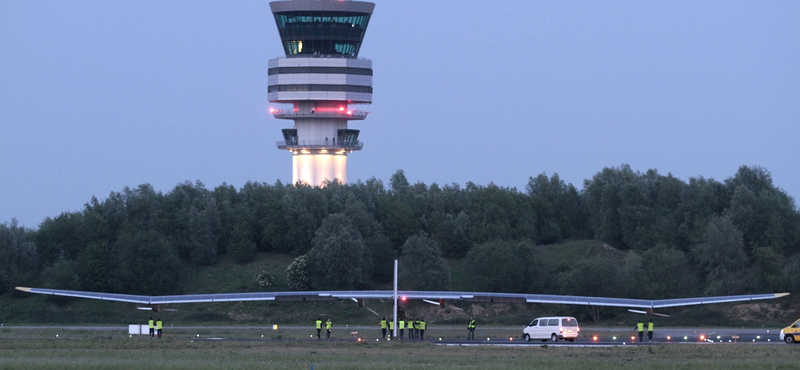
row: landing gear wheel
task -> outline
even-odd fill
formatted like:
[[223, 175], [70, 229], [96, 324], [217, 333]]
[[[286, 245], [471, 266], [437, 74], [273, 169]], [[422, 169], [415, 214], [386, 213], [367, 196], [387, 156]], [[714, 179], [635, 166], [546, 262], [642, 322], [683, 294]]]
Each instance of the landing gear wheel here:
[[789, 344], [794, 343], [795, 343], [795, 340], [793, 335], [786, 335], [784, 339], [785, 343]]
[[556, 334], [552, 334], [551, 337], [551, 341], [553, 342], [557, 342], [558, 340], [558, 338]]
[[529, 335], [527, 334], [524, 335], [524, 340], [529, 342], [531, 340]]

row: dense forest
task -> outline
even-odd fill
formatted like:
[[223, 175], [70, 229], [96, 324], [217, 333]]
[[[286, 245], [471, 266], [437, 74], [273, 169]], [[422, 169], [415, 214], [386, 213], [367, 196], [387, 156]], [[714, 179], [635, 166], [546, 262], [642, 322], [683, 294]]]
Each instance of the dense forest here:
[[[448, 261], [462, 261], [469, 269], [469, 285], [472, 290], [632, 297], [657, 299], [683, 296], [795, 291], [800, 285], [800, 216], [792, 198], [774, 186], [769, 172], [762, 167], [743, 167], [723, 182], [702, 178], [690, 178], [688, 182], [650, 170], [642, 174], [625, 165], [604, 169], [585, 181], [581, 190], [553, 175], [531, 177], [524, 191], [488, 184], [444, 185], [409, 184], [402, 170], [393, 174], [387, 187], [377, 179], [349, 184], [330, 183], [323, 187], [248, 182], [240, 189], [224, 184], [208, 190], [201, 182], [183, 182], [164, 195], [146, 184], [112, 193], [106, 199], [91, 198], [82, 211], [66, 213], [44, 220], [36, 230], [19, 226], [16, 221], [0, 225], [0, 292], [11, 292], [16, 285], [154, 295], [182, 293], [181, 277], [186, 269], [215, 264], [223, 255], [245, 265], [261, 252], [287, 253], [297, 257], [286, 270], [288, 285], [268, 287], [273, 290], [344, 289], [386, 288], [391, 277], [393, 258], [401, 261], [401, 289], [445, 290], [451, 288]], [[624, 253], [624, 261], [597, 258], [553, 265], [539, 247], [579, 239], [597, 239]]]

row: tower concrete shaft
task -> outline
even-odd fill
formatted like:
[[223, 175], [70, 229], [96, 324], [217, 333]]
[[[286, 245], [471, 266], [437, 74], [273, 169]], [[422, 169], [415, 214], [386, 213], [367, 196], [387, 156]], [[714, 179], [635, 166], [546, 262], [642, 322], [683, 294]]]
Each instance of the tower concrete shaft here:
[[347, 154], [363, 149], [363, 143], [359, 141], [359, 130], [348, 129], [348, 121], [366, 119], [368, 111], [352, 109], [351, 105], [372, 103], [372, 61], [357, 58], [374, 7], [373, 3], [353, 1], [307, 0], [270, 2], [271, 11], [274, 15], [286, 56], [268, 61], [268, 98], [271, 103], [285, 104], [286, 108], [270, 108], [274, 118], [293, 120], [293, 127], [282, 129], [283, 141], [277, 142], [277, 148], [292, 152], [292, 181], [317, 186], [323, 185], [327, 181], [347, 182]]

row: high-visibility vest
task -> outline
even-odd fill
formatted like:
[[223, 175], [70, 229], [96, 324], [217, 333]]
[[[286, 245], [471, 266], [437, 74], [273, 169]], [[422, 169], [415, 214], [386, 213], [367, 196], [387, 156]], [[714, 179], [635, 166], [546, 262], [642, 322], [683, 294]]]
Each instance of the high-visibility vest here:
[[414, 329], [414, 321], [410, 320], [408, 322], [408, 329]]
[[424, 321], [420, 321], [420, 330], [425, 330], [426, 328], [426, 323]]
[[317, 320], [316, 323], [316, 329], [321, 329], [322, 327], [322, 322], [321, 320]]
[[389, 321], [389, 330], [393, 330], [394, 328], [394, 321]]
[[149, 320], [149, 328], [152, 329], [154, 328], [154, 320]]
[[468, 325], [468, 328], [474, 328], [476, 327], [476, 323], [475, 320], [471, 320]]
[[651, 321], [651, 323], [648, 323], [648, 331], [653, 331], [654, 327], [654, 325]]
[[420, 329], [420, 321], [416, 320], [418, 321], [415, 321], [414, 325], [415, 329]]
[[639, 332], [643, 332], [644, 330], [644, 324], [642, 323], [638, 323], [637, 326], [637, 328]]
[[332, 323], [331, 321], [327, 321], [326, 324], [326, 329], [330, 330], [332, 327]]
[[400, 320], [399, 323], [399, 329], [403, 330], [405, 326], [405, 322], [404, 320]]
[[160, 320], [159, 319], [156, 323], [156, 327], [159, 331], [160, 330], [162, 329], [162, 321]]
[[387, 322], [386, 320], [382, 320], [381, 319], [380, 324], [381, 329], [386, 329], [387, 327]]

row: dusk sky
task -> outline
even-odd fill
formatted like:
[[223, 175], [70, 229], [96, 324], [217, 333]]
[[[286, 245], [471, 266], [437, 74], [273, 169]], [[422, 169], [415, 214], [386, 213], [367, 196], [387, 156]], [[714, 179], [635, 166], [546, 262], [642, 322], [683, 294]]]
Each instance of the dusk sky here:
[[[699, 176], [724, 181], [742, 165], [766, 167], [777, 185], [793, 197], [800, 196], [800, 1], [516, 1], [421, 1], [378, 0], [359, 56], [374, 61], [374, 104], [354, 107], [372, 112], [366, 120], [349, 123], [358, 130], [365, 149], [348, 156], [348, 180], [353, 182], [374, 177], [386, 182], [400, 168], [411, 182], [496, 184], [523, 190], [530, 176], [556, 173], [577, 188], [603, 168], [628, 164], [637, 172], [652, 169], [687, 180]], [[267, 111], [267, 61], [284, 55], [268, 1], [40, 1], [0, 2], [0, 224], [16, 218], [26, 227], [35, 228], [47, 217], [80, 210], [94, 195], [103, 200], [113, 191], [148, 183], [166, 194], [179, 182], [201, 180], [209, 190], [225, 182], [239, 188], [248, 181], [291, 183], [291, 154], [274, 146], [291, 121], [275, 120]]]

